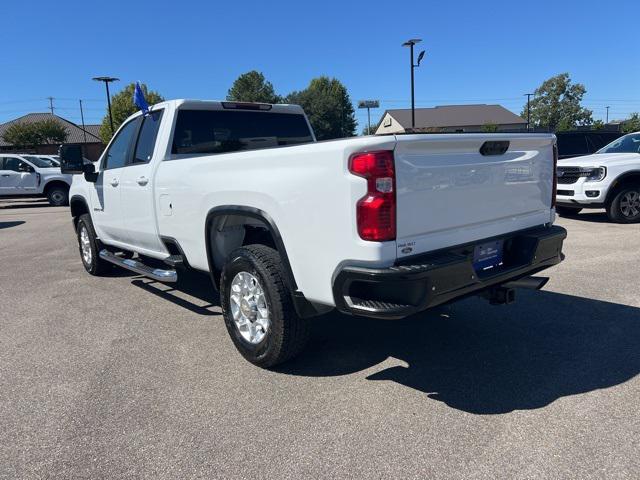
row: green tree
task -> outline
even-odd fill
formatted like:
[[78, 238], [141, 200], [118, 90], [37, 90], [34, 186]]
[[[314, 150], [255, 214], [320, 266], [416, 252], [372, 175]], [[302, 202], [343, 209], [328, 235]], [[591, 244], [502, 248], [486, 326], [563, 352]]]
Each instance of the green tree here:
[[373, 135], [375, 134], [377, 129], [377, 125], [373, 124], [369, 129], [369, 126], [365, 126], [362, 131], [362, 135]]
[[10, 144], [19, 147], [30, 147], [39, 145], [41, 141], [41, 137], [38, 131], [34, 127], [34, 123], [19, 122], [21, 123], [15, 123], [9, 126], [5, 131], [3, 135], [3, 140]]
[[603, 121], [601, 120], [595, 120], [591, 126], [592, 129], [595, 130], [599, 130], [603, 129], [605, 125]]
[[[592, 121], [592, 111], [582, 107], [581, 102], [586, 90], [585, 85], [572, 83], [568, 73], [562, 73], [546, 80], [536, 89], [530, 104], [531, 122], [532, 126], [547, 128], [554, 130], [567, 130], [573, 128], [577, 125], [590, 125]], [[527, 118], [527, 106], [525, 105], [521, 114], [522, 118]]]
[[68, 137], [68, 133], [62, 124], [58, 121], [52, 118], [37, 122], [34, 123], [42, 138], [43, 143], [48, 144], [64, 143]]
[[[135, 83], [131, 83], [111, 98], [114, 132], [111, 131], [109, 115], [108, 110], [102, 121], [99, 132], [101, 138], [105, 144], [109, 142], [113, 134], [128, 117], [138, 111], [138, 107], [133, 104], [133, 96], [135, 88]], [[164, 98], [157, 92], [148, 90], [146, 84], [141, 84], [141, 88], [148, 104], [151, 105], [164, 101]]]
[[622, 131], [625, 133], [640, 132], [640, 114], [636, 112], [636, 113], [631, 114], [630, 118], [622, 122]]
[[493, 133], [498, 132], [499, 128], [498, 124], [493, 123], [489, 122], [484, 124], [481, 128], [482, 132], [489, 133]]
[[293, 92], [287, 96], [285, 102], [301, 105], [305, 111], [315, 132], [317, 139], [322, 140], [354, 136], [356, 131], [355, 113], [346, 88], [341, 82], [334, 78], [323, 76], [313, 79], [305, 90]]
[[63, 125], [54, 118], [35, 122], [21, 122], [10, 125], [3, 134], [3, 138], [6, 142], [19, 147], [33, 147], [39, 145], [47, 144], [62, 143], [66, 141], [68, 134]]
[[227, 100], [232, 101], [269, 103], [273, 104], [281, 102], [281, 97], [275, 93], [273, 85], [265, 79], [264, 75], [258, 71], [252, 70], [239, 76], [234, 82], [232, 86], [228, 91]]

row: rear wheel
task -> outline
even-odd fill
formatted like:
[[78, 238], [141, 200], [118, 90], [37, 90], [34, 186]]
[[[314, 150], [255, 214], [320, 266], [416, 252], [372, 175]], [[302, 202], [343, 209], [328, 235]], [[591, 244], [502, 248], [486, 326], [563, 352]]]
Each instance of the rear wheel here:
[[61, 185], [54, 185], [48, 189], [46, 194], [49, 202], [51, 206], [66, 206], [69, 204], [69, 200], [68, 196], [69, 188]]
[[231, 253], [221, 275], [221, 303], [226, 326], [235, 346], [245, 359], [258, 366], [268, 368], [291, 359], [303, 349], [309, 336], [309, 321], [297, 315], [293, 306], [281, 259], [277, 251], [264, 245], [250, 245], [237, 249]]
[[556, 212], [559, 216], [564, 217], [572, 217], [577, 216], [582, 209], [583, 208], [574, 208], [570, 207], [556, 206]]
[[110, 264], [99, 257], [100, 242], [98, 240], [89, 214], [84, 214], [80, 216], [77, 225], [77, 235], [81, 259], [85, 270], [92, 275], [98, 276], [105, 273], [110, 266]]
[[636, 223], [640, 222], [640, 186], [636, 185], [630, 185], [628, 186], [623, 186], [614, 196], [607, 209], [607, 213], [610, 220], [619, 223]]

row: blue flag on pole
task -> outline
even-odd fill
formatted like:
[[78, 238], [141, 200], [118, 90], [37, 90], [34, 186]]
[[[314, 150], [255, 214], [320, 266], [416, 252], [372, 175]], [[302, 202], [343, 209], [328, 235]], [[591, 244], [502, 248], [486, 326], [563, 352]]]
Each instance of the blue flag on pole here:
[[140, 86], [139, 82], [136, 82], [133, 98], [133, 103], [145, 114], [149, 112], [149, 107], [145, 98], [142, 90]]

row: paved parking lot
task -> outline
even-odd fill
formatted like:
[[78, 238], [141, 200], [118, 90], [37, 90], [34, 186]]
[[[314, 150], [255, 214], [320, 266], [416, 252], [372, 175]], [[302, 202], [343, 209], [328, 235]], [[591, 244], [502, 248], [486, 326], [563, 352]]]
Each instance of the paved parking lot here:
[[492, 307], [476, 297], [402, 321], [386, 322], [332, 314], [315, 320], [313, 341], [301, 357], [275, 371], [263, 371], [242, 360], [229, 339], [206, 276], [192, 275], [173, 288], [115, 269], [108, 278], [94, 278], [83, 272], [67, 208], [52, 208], [41, 202], [0, 200], [0, 478], [640, 478], [640, 226], [610, 225], [602, 213], [587, 213], [574, 220], [558, 221], [569, 230], [564, 263], [548, 271], [551, 280], [543, 292], [522, 292], [515, 305]]

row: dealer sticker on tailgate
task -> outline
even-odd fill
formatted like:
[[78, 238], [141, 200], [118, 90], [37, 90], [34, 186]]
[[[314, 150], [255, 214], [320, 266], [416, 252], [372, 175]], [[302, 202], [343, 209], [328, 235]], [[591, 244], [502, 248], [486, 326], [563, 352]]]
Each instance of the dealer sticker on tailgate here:
[[504, 240], [497, 240], [477, 245], [474, 250], [473, 266], [476, 271], [484, 271], [501, 265], [503, 260], [503, 250]]

